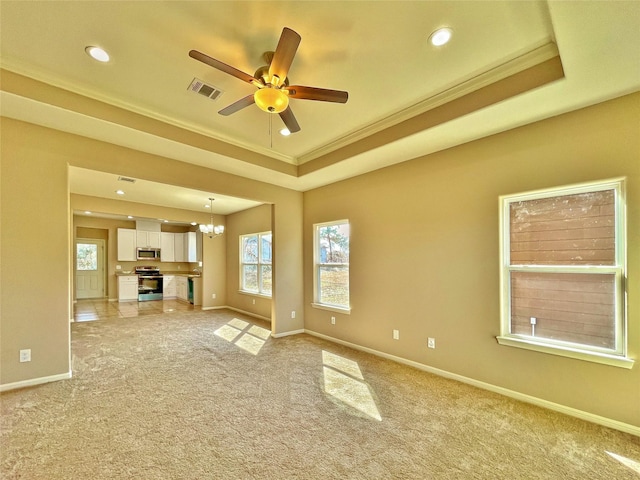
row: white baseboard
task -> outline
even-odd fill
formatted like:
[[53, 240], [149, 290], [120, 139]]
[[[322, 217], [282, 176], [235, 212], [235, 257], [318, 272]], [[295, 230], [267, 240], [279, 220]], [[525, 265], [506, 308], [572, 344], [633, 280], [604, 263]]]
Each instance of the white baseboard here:
[[243, 315], [247, 315], [251, 317], [260, 319], [265, 321], [271, 323], [271, 318], [267, 317], [264, 317], [255, 313], [248, 312], [244, 310], [241, 310], [238, 308], [226, 306], [227, 307], [218, 307], [221, 308], [226, 308], [235, 312], [242, 313]]
[[348, 342], [316, 332], [305, 329], [305, 333], [339, 344], [403, 364], [443, 377], [451, 379], [512, 398], [521, 401], [538, 406], [607, 427], [640, 437], [640, 427], [614, 420], [570, 407], [518, 392], [439, 369], [413, 361]]
[[307, 333], [305, 329], [299, 329], [301, 330], [297, 330], [275, 334], [272, 333], [271, 337], [276, 338], [282, 338], [288, 336], [295, 335], [303, 333]]
[[0, 385], [0, 392], [23, 388], [52, 382], [62, 380], [68, 379], [72, 378], [72, 372], [70, 371], [66, 373], [43, 377], [36, 378], [5, 384]]

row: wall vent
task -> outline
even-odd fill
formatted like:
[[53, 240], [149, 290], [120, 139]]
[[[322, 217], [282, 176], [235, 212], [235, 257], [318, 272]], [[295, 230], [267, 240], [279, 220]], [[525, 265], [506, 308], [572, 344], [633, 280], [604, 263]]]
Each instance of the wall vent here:
[[135, 183], [136, 181], [137, 180], [132, 178], [120, 176], [118, 177], [118, 181], [128, 182], [131, 183]]
[[188, 88], [189, 90], [202, 95], [211, 99], [212, 100], [216, 100], [223, 92], [218, 88], [212, 85], [207, 84], [200, 80], [195, 77]]

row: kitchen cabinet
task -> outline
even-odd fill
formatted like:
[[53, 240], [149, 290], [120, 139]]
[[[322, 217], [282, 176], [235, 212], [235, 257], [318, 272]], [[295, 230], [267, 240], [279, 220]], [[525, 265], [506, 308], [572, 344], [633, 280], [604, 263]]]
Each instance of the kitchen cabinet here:
[[176, 277], [172, 275], [163, 275], [163, 299], [177, 298], [177, 288]]
[[174, 262], [186, 262], [185, 255], [185, 251], [184, 234], [180, 233], [174, 235]]
[[142, 248], [161, 248], [161, 232], [154, 232], [150, 231], [136, 230], [136, 243], [137, 247]]
[[193, 296], [193, 304], [196, 306], [202, 306], [202, 299], [203, 295], [202, 288], [202, 282], [200, 277], [193, 277], [188, 280], [192, 282]]
[[136, 261], [136, 229], [129, 229], [117, 228], [117, 253], [118, 261]]
[[175, 262], [175, 234], [167, 232], [161, 232], [161, 262]]
[[189, 302], [188, 293], [188, 281], [187, 277], [183, 276], [176, 276], [176, 295], [178, 299], [183, 300]]
[[185, 261], [190, 262], [197, 262], [197, 251], [196, 232], [187, 232], [184, 234], [185, 238], [185, 251], [186, 249], [185, 257]]
[[138, 301], [138, 275], [119, 275], [118, 278], [118, 302], [131, 301]]

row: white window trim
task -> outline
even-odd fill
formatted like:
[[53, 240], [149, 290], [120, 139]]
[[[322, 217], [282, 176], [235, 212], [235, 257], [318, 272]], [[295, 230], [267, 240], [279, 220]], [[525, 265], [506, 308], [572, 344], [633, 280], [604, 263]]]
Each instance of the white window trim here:
[[[262, 284], [261, 266], [266, 265], [272, 265], [272, 275], [273, 273], [273, 263], [262, 263], [262, 246], [261, 237], [264, 235], [272, 235], [272, 231], [267, 231], [263, 232], [246, 234], [240, 234], [239, 239], [239, 293], [271, 299], [272, 298], [272, 294], [261, 292]], [[243, 261], [243, 257], [244, 253], [243, 248], [243, 238], [248, 237], [252, 237], [257, 235], [258, 239], [258, 261], [255, 263], [248, 263]], [[244, 271], [243, 266], [245, 265], [256, 265], [257, 267], [258, 284], [259, 284], [258, 290], [248, 290], [243, 288]]]
[[[314, 308], [345, 314], [351, 314], [351, 306], [345, 307], [345, 306], [320, 303], [318, 294], [319, 288], [319, 267], [324, 265], [335, 266], [345, 265], [350, 266], [350, 264], [339, 264], [335, 263], [331, 264], [321, 264], [317, 261], [319, 257], [318, 229], [322, 227], [334, 225], [347, 224], [349, 225], [349, 243], [351, 240], [351, 226], [349, 220], [345, 219], [340, 220], [313, 224], [313, 266], [314, 270], [313, 275], [313, 289], [314, 301], [310, 304]], [[351, 299], [350, 290], [349, 292], [349, 300]]]
[[[635, 361], [627, 356], [627, 321], [625, 296], [626, 258], [626, 201], [624, 178], [616, 178], [599, 182], [592, 182], [569, 186], [545, 189], [519, 194], [501, 196], [499, 200], [500, 210], [500, 276], [501, 310], [500, 335], [496, 337], [499, 344], [630, 369]], [[515, 202], [599, 191], [614, 190], [616, 198], [615, 219], [616, 228], [615, 233], [616, 265], [608, 266], [569, 266], [547, 265], [542, 266], [522, 265], [510, 265], [510, 204]], [[615, 274], [616, 295], [615, 302], [616, 307], [615, 330], [616, 345], [614, 349], [608, 349], [511, 333], [511, 306], [510, 273], [514, 271], [527, 271], [559, 273]]]

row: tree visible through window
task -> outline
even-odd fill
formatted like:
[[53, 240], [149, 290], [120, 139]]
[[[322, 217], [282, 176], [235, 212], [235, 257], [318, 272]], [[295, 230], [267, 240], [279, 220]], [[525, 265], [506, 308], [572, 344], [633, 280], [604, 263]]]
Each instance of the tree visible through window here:
[[97, 248], [98, 248], [96, 244], [87, 244], [77, 243], [77, 270], [82, 271], [94, 271], [98, 269], [98, 256]]
[[271, 296], [272, 292], [272, 236], [271, 232], [260, 233], [240, 236], [241, 290], [248, 292]]
[[319, 305], [348, 309], [350, 308], [349, 291], [349, 221], [341, 221], [315, 225], [315, 238], [314, 242], [315, 250], [315, 303]]
[[625, 261], [624, 206], [621, 180], [505, 197], [501, 198], [503, 265], [502, 269], [503, 297], [502, 331], [500, 339], [526, 342], [529, 348], [536, 345], [572, 352], [608, 355], [624, 357], [626, 353], [625, 324], [623, 285]]

